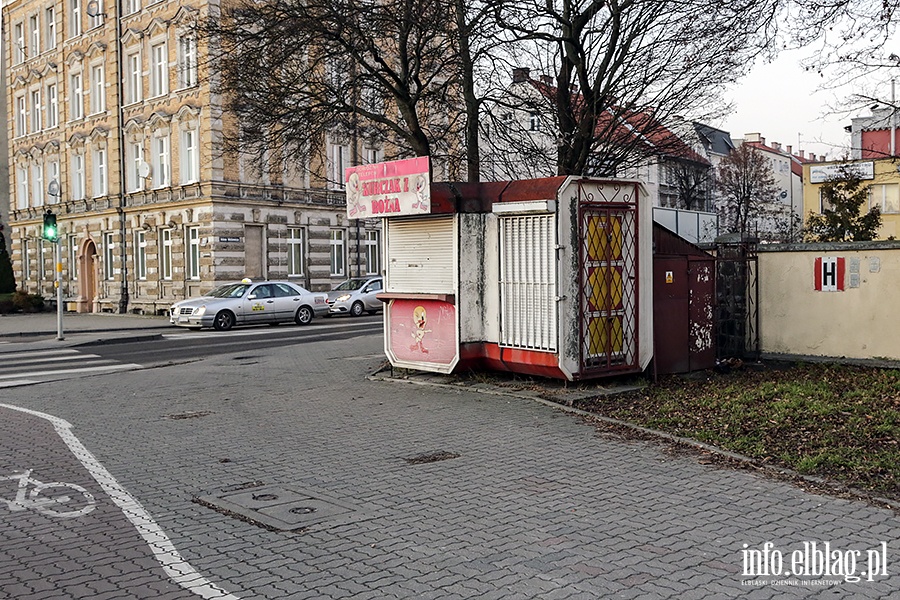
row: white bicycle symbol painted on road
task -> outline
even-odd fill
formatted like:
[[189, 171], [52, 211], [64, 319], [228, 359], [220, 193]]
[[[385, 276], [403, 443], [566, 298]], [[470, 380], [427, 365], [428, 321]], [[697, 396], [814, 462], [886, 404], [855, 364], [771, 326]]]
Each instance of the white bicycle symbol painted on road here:
[[43, 515], [59, 518], [74, 518], [86, 515], [96, 508], [96, 502], [93, 496], [84, 488], [76, 484], [59, 482], [44, 483], [30, 477], [33, 469], [27, 469], [23, 473], [0, 477], [0, 481], [19, 481], [15, 500], [10, 500], [0, 497], [0, 501], [5, 502], [9, 510], [14, 512], [32, 509]]

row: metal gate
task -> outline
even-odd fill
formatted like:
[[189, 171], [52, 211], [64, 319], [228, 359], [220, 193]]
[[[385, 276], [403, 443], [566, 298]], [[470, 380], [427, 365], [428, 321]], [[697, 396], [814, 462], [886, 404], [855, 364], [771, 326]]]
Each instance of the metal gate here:
[[581, 369], [583, 375], [605, 371], [635, 370], [638, 366], [638, 245], [636, 195], [622, 194], [619, 202], [597, 203], [583, 200], [579, 205], [580, 241], [581, 239], [579, 281], [581, 315], [579, 320]]
[[744, 240], [731, 243], [717, 243], [717, 280], [716, 284], [717, 298], [716, 304], [717, 320], [717, 353], [719, 358], [747, 358], [758, 359], [760, 354], [759, 333], [758, 260], [756, 242]]

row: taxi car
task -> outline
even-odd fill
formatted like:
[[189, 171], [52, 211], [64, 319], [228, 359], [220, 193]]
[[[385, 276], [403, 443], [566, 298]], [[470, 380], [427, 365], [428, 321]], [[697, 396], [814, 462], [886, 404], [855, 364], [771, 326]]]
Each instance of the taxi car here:
[[365, 312], [374, 314], [383, 308], [382, 302], [375, 297], [383, 290], [383, 278], [379, 276], [352, 278], [341, 283], [328, 293], [329, 315], [344, 314], [349, 314], [356, 317], [360, 316]]
[[223, 285], [200, 297], [182, 300], [172, 304], [170, 311], [170, 323], [177, 326], [198, 329], [205, 327], [212, 327], [220, 331], [227, 331], [236, 325], [271, 324], [292, 321], [300, 325], [308, 324], [314, 317], [328, 313], [327, 293], [311, 292], [292, 282], [286, 281], [255, 281], [246, 278], [240, 282]]

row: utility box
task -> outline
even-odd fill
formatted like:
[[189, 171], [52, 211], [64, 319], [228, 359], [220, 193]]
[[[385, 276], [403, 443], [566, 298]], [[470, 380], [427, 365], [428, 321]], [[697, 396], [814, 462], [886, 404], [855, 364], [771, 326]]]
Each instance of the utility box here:
[[384, 217], [385, 291], [379, 296], [384, 302], [385, 351], [393, 366], [443, 373], [467, 369], [497, 370], [575, 380], [644, 371], [652, 357], [652, 217], [650, 203], [638, 182], [563, 177], [476, 184], [431, 184], [427, 213], [407, 214], [393, 213]]

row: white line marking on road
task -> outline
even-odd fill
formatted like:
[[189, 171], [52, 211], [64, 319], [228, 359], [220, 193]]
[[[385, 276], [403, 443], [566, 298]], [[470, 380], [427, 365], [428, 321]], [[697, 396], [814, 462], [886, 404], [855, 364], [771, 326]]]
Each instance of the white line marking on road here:
[[182, 557], [164, 532], [136, 499], [127, 492], [71, 431], [72, 425], [63, 419], [44, 413], [11, 405], [0, 403], [0, 407], [15, 410], [45, 419], [52, 423], [57, 433], [92, 476], [122, 511], [151, 549], [155, 557], [171, 580], [187, 590], [204, 598], [220, 600], [238, 600], [239, 597], [227, 592], [201, 575], [189, 564]]
[[100, 356], [95, 354], [83, 354], [77, 353], [73, 355], [60, 356], [44, 357], [33, 359], [26, 355], [21, 359], [20, 364], [23, 363], [31, 365], [32, 364], [52, 362], [70, 361], [83, 358], [86, 359], [93, 359], [100, 358]]
[[26, 356], [30, 357], [35, 356], [56, 355], [61, 354], [76, 355], [80, 353], [76, 350], [70, 349], [53, 349], [51, 350], [40, 350], [9, 352], [0, 353], [0, 360], [9, 357], [14, 357], [18, 358]]
[[13, 387], [36, 384], [41, 382], [35, 380], [31, 380], [24, 379], [18, 380], [6, 381], [0, 382], [0, 388]]
[[131, 363], [125, 364], [117, 364], [93, 367], [88, 367], [47, 371], [35, 371], [24, 373], [19, 373], [8, 375], [0, 375], [0, 379], [7, 379], [15, 377], [42, 376], [55, 376], [61, 374], [119, 370], [138, 369], [144, 369], [142, 365]]

